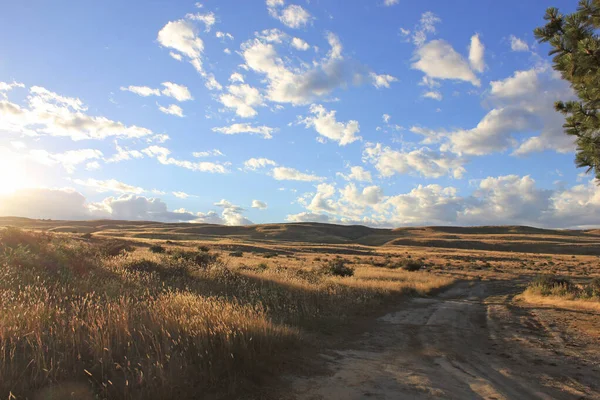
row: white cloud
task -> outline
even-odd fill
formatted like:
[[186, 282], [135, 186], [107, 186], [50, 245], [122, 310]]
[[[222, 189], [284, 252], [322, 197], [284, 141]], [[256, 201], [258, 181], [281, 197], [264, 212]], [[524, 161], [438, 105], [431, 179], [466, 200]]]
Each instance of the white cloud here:
[[413, 69], [419, 70], [426, 74], [429, 78], [459, 80], [469, 82], [475, 86], [480, 86], [480, 81], [470, 67], [466, 60], [458, 53], [454, 49], [450, 44], [442, 40], [434, 40], [416, 49], [415, 56], [416, 61], [411, 65]]
[[[413, 30], [412, 41], [417, 46], [422, 46], [427, 40], [427, 34], [436, 34], [436, 29], [435, 25], [441, 22], [441, 19], [431, 12], [429, 11], [422, 14], [419, 22]], [[406, 36], [411, 33], [409, 30], [403, 29], [401, 27], [401, 33]]]
[[186, 86], [177, 84], [170, 82], [164, 82], [161, 84], [165, 87], [162, 91], [156, 88], [151, 88], [147, 86], [135, 86], [121, 87], [120, 90], [125, 91], [129, 91], [144, 97], [153, 96], [159, 96], [164, 95], [175, 99], [180, 102], [194, 99]]
[[313, 20], [312, 16], [301, 6], [293, 4], [281, 9], [284, 5], [283, 2], [275, 1], [271, 2], [267, 0], [267, 5], [269, 13], [271, 16], [281, 21], [285, 25], [290, 28], [300, 28], [305, 26]]
[[131, 150], [121, 147], [115, 140], [115, 145], [117, 153], [109, 158], [105, 159], [105, 162], [109, 163], [122, 161], [129, 160], [134, 158], [138, 159], [144, 157], [143, 153], [137, 150]]
[[241, 123], [236, 123], [229, 126], [219, 127], [212, 128], [213, 131], [224, 134], [231, 135], [243, 133], [257, 134], [262, 135], [264, 139], [271, 139], [274, 129], [267, 126], [252, 126], [251, 124]]
[[513, 35], [510, 35], [510, 38], [511, 50], [517, 52], [529, 51], [529, 46], [526, 42], [519, 38]]
[[382, 117], [382, 119], [386, 124], [389, 123], [391, 116], [388, 114], [383, 114]]
[[399, 3], [399, 0], [384, 0], [384, 6], [391, 6], [395, 5]]
[[154, 134], [151, 130], [133, 125], [127, 126], [120, 122], [111, 120], [105, 117], [97, 117], [86, 114], [87, 108], [80, 99], [63, 96], [38, 86], [32, 86], [27, 100], [28, 108], [22, 107], [6, 100], [0, 100], [0, 131], [31, 136], [45, 135], [65, 137], [69, 137], [73, 140], [96, 139], [100, 140], [110, 137], [137, 138], [147, 137]]
[[165, 87], [162, 91], [162, 94], [173, 98], [180, 102], [185, 101], [192, 100], [193, 98], [189, 90], [186, 86], [177, 84], [170, 82], [164, 82], [161, 84]]
[[485, 64], [484, 57], [485, 47], [481, 41], [479, 35], [475, 33], [471, 38], [469, 49], [469, 61], [472, 68], [477, 72], [482, 73], [485, 68]]
[[154, 96], [160, 96], [161, 94], [159, 89], [155, 89], [145, 86], [129, 86], [127, 87], [120, 87], [121, 92], [122, 91], [129, 91], [143, 97]]
[[308, 43], [300, 38], [294, 37], [292, 40], [291, 45], [298, 50], [305, 51], [307, 51], [310, 47]]
[[174, 58], [180, 62], [184, 55], [196, 70], [205, 80], [205, 86], [211, 90], [221, 90], [222, 86], [217, 82], [213, 74], [208, 73], [204, 70], [203, 63], [204, 42], [198, 35], [197, 29], [195, 25], [192, 21], [202, 21], [206, 26], [206, 31], [209, 32], [215, 21], [214, 13], [207, 14], [187, 14], [186, 19], [182, 19], [168, 22], [158, 33], [157, 40], [160, 45], [171, 50], [169, 54]]
[[[546, 66], [523, 71], [517, 71], [511, 76], [503, 80], [490, 82], [491, 88], [487, 103], [494, 106], [474, 128], [439, 133], [439, 137], [447, 139], [441, 148], [461, 154], [483, 155], [513, 149], [513, 155], [524, 155], [545, 150], [553, 150], [564, 153], [574, 150], [573, 138], [563, 133], [564, 116], [554, 111], [554, 101], [571, 99], [575, 97], [567, 83], [561, 80], [559, 75]], [[520, 143], [516, 138], [517, 134], [530, 136]], [[538, 136], [531, 136], [531, 132], [539, 132]]]
[[0, 98], [7, 98], [7, 96], [6, 92], [10, 91], [16, 87], [23, 88], [26, 86], [22, 83], [14, 82], [10, 83], [2, 82], [0, 80]]
[[233, 73], [232, 73], [229, 79], [231, 82], [235, 82], [244, 83], [244, 78], [242, 74], [235, 72]]
[[224, 156], [224, 155], [221, 151], [217, 149], [213, 149], [213, 150], [204, 151], [200, 152], [193, 152], [192, 154], [193, 156], [198, 158], [214, 156]]
[[166, 107], [159, 105], [158, 108], [160, 111], [166, 114], [174, 115], [180, 117], [184, 117], [182, 108], [177, 105], [173, 104], [172, 104], [167, 107]]
[[257, 200], [253, 200], [252, 203], [252, 208], [255, 208], [263, 210], [268, 208], [267, 203]]
[[176, 197], [182, 199], [186, 199], [192, 196], [184, 192], [180, 191], [175, 191], [171, 193]]
[[405, 174], [415, 172], [427, 178], [437, 178], [448, 175], [458, 179], [463, 177], [465, 170], [463, 166], [464, 160], [450, 153], [438, 152], [425, 147], [410, 151], [404, 151], [394, 150], [388, 146], [384, 147], [379, 143], [365, 147], [363, 155], [363, 159], [373, 164], [383, 177], [389, 177], [395, 174]]
[[351, 173], [347, 175], [339, 172], [336, 174], [346, 180], [350, 180], [361, 181], [371, 182], [372, 178], [371, 173], [360, 166], [351, 166], [350, 169]]
[[123, 193], [127, 193], [140, 194], [146, 191], [143, 188], [123, 183], [114, 179], [104, 180], [98, 180], [90, 178], [86, 180], [76, 179], [72, 181], [79, 185], [89, 187], [99, 192], [110, 192], [108, 191]]
[[245, 169], [252, 170], [256, 170], [268, 167], [269, 166], [275, 166], [279, 165], [274, 161], [266, 158], [250, 158], [244, 162], [244, 165]]
[[303, 173], [293, 168], [283, 167], [275, 167], [272, 172], [272, 176], [277, 180], [283, 180], [306, 181], [308, 182], [313, 181], [321, 181], [326, 178], [311, 174]]
[[51, 153], [45, 150], [30, 150], [25, 158], [41, 164], [50, 166], [57, 165], [62, 165], [68, 173], [73, 173], [78, 165], [90, 160], [101, 159], [103, 155], [101, 151], [94, 149], [81, 149], [79, 150], [72, 150], [61, 153]]
[[182, 61], [182, 59], [183, 59], [181, 54], [177, 53], [171, 51], [170, 53], [169, 51], [169, 55], [173, 58], [178, 61]]
[[227, 168], [222, 164], [210, 162], [193, 162], [184, 160], [180, 160], [170, 157], [171, 152], [166, 148], [154, 145], [142, 150], [143, 153], [152, 158], [156, 158], [162, 165], [173, 165], [195, 171], [215, 173], [228, 173]]
[[100, 163], [96, 161], [94, 161], [86, 163], [85, 169], [89, 171], [94, 171], [100, 169], [101, 167]]
[[215, 35], [218, 38], [224, 39], [224, 38], [232, 40], [234, 40], [234, 38], [232, 34], [224, 32], [218, 31], [217, 31]]
[[398, 81], [398, 79], [390, 75], [384, 74], [379, 75], [373, 72], [372, 71], [369, 75], [372, 80], [372, 84], [377, 88], [389, 88], [391, 83], [394, 82]]
[[98, 219], [132, 220], [145, 221], [211, 223], [233, 225], [244, 225], [253, 223], [242, 215], [243, 209], [226, 201], [222, 201], [214, 204], [224, 209], [220, 216], [212, 210], [206, 213], [192, 213], [182, 209], [174, 211], [169, 211], [166, 204], [161, 199], [144, 197], [133, 194], [124, 194], [119, 197], [108, 197], [97, 203], [89, 203], [83, 195], [72, 189], [61, 189], [33, 188], [19, 190], [8, 195], [0, 196], [0, 215], [10, 215], [34, 218], [45, 218], [69, 220]]
[[327, 111], [322, 105], [312, 104], [310, 107], [310, 112], [315, 116], [308, 117], [301, 121], [303, 123], [308, 127], [313, 127], [321, 135], [327, 138], [336, 141], [341, 147], [362, 139], [361, 137], [356, 135], [359, 131], [359, 124], [356, 120], [351, 120], [346, 123], [338, 122], [336, 119], [336, 111]]
[[204, 23], [206, 27], [206, 32], [209, 32], [214, 24], [215, 24], [216, 20], [215, 16], [213, 12], [210, 12], [205, 14], [200, 13], [192, 14], [188, 14], [187, 13], [186, 18], [193, 20], [200, 21]]
[[204, 50], [204, 43], [201, 38], [197, 36], [196, 29], [194, 25], [189, 21], [183, 19], [176, 21], [170, 21], [159, 31], [157, 39], [162, 46], [172, 49], [185, 56], [192, 62], [198, 71], [202, 71], [202, 54]]
[[241, 207], [235, 205], [224, 199], [223, 199], [213, 205], [223, 208], [221, 219], [223, 224], [233, 226], [249, 225], [253, 223], [242, 215], [245, 210]]
[[428, 98], [435, 99], [433, 100], [441, 101], [443, 97], [441, 93], [438, 91], [428, 91], [423, 94], [423, 97]]
[[248, 118], [256, 116], [257, 114], [255, 107], [263, 105], [263, 100], [259, 90], [247, 84], [242, 84], [238, 85], [232, 85], [228, 86], [228, 92], [230, 93], [220, 94], [219, 101], [226, 107], [234, 109], [237, 115], [244, 118]]
[[[272, 41], [260, 36], [242, 44], [242, 55], [245, 61], [245, 68], [265, 76], [266, 85], [265, 92], [265, 98], [275, 103], [290, 103], [296, 105], [302, 105], [326, 96], [338, 88], [344, 88], [350, 85], [358, 85], [373, 81], [369, 74], [369, 69], [356, 62], [344, 58], [342, 54], [342, 46], [337, 36], [332, 33], [327, 33], [327, 40], [331, 48], [325, 57], [311, 65], [303, 63], [299, 66], [287, 65], [291, 63], [290, 59], [280, 57], [275, 47], [282, 39], [283, 35], [268, 34], [269, 37], [273, 36], [277, 39]], [[391, 77], [387, 75], [377, 75], [381, 84], [385, 83], [389, 84]]]

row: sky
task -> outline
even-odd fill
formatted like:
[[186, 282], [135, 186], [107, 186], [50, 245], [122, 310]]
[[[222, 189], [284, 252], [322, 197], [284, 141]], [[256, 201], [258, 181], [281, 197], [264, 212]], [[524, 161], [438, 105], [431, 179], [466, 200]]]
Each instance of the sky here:
[[[515, 224], [563, 228], [600, 226], [600, 190], [590, 175], [574, 166], [574, 141], [562, 132], [563, 117], [552, 109], [554, 101], [575, 98], [569, 86], [552, 68], [547, 45], [536, 43], [532, 29], [542, 25], [546, 2], [532, 1], [285, 0], [119, 1], [31, 1], [0, 4], [0, 35], [7, 39], [0, 42], [0, 215], [61, 219], [114, 219], [227, 224], [231, 225], [308, 221], [388, 227], [423, 225], [482, 225]], [[575, 1], [555, 0], [552, 4], [564, 12], [574, 11]]]

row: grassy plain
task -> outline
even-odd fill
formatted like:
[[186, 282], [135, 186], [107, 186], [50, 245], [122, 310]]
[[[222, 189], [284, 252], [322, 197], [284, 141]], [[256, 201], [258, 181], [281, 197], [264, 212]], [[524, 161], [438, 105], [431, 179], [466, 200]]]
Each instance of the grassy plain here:
[[[315, 224], [280, 224], [245, 227], [113, 221], [47, 221], [6, 218], [0, 220], [0, 238], [0, 398], [64, 398], [66, 393], [73, 398], [149, 399], [156, 398], [239, 397], [268, 397], [268, 387], [275, 382], [265, 377], [295, 368], [321, 343], [330, 343], [409, 295], [426, 296], [459, 280], [523, 280], [542, 274], [562, 275], [578, 282], [588, 282], [599, 275], [600, 231], [556, 231], [522, 227], [438, 228], [411, 228], [388, 230]], [[527, 301], [555, 299], [554, 293], [533, 292], [530, 287], [522, 297]], [[562, 301], [597, 303], [592, 299], [569, 298]]]

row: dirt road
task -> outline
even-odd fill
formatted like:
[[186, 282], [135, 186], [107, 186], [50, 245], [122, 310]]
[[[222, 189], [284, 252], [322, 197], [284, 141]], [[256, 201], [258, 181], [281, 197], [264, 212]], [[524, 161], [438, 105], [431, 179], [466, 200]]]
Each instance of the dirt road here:
[[515, 282], [460, 282], [435, 298], [414, 298], [397, 311], [379, 318], [373, 328], [343, 350], [322, 354], [330, 374], [293, 379], [291, 399], [425, 399], [432, 398], [455, 399], [600, 399], [600, 353], [596, 344], [590, 349], [559, 329], [549, 314], [539, 307], [522, 307], [514, 304], [513, 296], [522, 290]]

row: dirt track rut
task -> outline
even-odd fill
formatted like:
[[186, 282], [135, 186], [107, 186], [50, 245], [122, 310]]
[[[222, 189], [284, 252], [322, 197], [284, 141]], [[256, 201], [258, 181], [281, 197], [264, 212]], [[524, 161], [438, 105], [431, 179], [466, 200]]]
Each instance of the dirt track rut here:
[[322, 355], [330, 375], [293, 378], [291, 399], [427, 399], [431, 398], [462, 399], [600, 399], [600, 367], [597, 359], [591, 360], [571, 346], [566, 346], [559, 333], [553, 330], [553, 324], [538, 316], [534, 309], [515, 306], [511, 300], [518, 290], [514, 282], [461, 282], [435, 298], [416, 298], [409, 301], [397, 311], [379, 318], [373, 328], [343, 350], [329, 352]]

